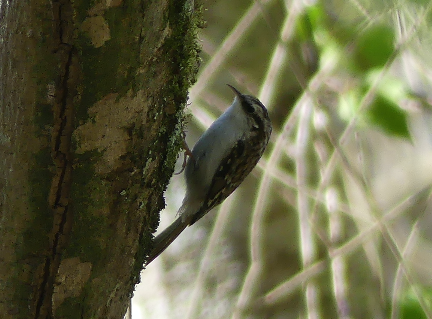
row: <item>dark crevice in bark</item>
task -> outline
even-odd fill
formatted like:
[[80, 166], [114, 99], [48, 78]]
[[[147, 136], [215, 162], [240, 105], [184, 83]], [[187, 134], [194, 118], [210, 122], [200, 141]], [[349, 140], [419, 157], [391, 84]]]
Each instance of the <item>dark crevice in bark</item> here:
[[50, 273], [50, 269], [51, 263], [51, 259], [47, 258], [45, 262], [44, 269], [44, 275], [43, 280], [40, 287], [39, 293], [39, 297], [37, 302], [36, 307], [35, 319], [41, 318], [40, 317], [42, 308], [44, 300], [46, 287], [48, 283], [49, 277], [45, 275]]
[[70, 144], [67, 140], [67, 150], [63, 143], [65, 138], [69, 140], [72, 132], [72, 120], [65, 114], [68, 107], [72, 107], [72, 105], [68, 105], [69, 94], [68, 85], [69, 73], [71, 66], [73, 49], [68, 47], [65, 53], [68, 57], [64, 70], [65, 73], [62, 77], [59, 90], [61, 93], [59, 107], [60, 112], [59, 116], [56, 120], [60, 121], [59, 131], [55, 132], [56, 136], [56, 142], [54, 148], [54, 161], [62, 164], [56, 168], [61, 169], [60, 177], [58, 182], [55, 200], [53, 208], [62, 207], [61, 198], [65, 196], [63, 193], [63, 185], [71, 182], [65, 180], [67, 170], [70, 169], [70, 162], [67, 158], [71, 155], [63, 151], [69, 151]]
[[71, 42], [71, 38], [73, 22], [73, 9], [70, 1], [61, 0], [52, 2], [54, 30], [53, 36], [56, 41], [56, 46], [53, 51], [57, 56], [59, 79], [56, 84], [55, 95], [55, 103], [53, 107], [54, 117], [52, 136], [52, 156], [56, 171], [52, 182], [50, 195], [48, 200], [54, 216], [50, 239], [51, 243], [46, 258], [40, 285], [38, 291], [35, 313], [35, 319], [44, 319], [53, 318], [52, 303], [52, 297], [55, 279], [60, 264], [61, 254], [66, 244], [68, 235], [71, 229], [72, 221], [72, 212], [69, 208], [69, 196], [71, 181], [71, 156], [70, 143], [73, 130], [73, 104], [76, 94], [77, 80], [77, 54]]

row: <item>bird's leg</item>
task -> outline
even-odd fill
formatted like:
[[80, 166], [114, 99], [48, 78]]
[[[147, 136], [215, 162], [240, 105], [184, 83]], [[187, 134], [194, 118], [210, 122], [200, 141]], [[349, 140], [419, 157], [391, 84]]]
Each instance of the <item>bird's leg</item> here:
[[182, 173], [186, 167], [187, 159], [188, 156], [192, 158], [193, 158], [192, 152], [188, 146], [186, 142], [186, 134], [183, 130], [182, 134], [183, 142], [182, 140], [184, 152], [183, 154], [184, 156], [182, 167], [182, 168], [179, 172], [175, 173], [174, 174], [174, 175], [178, 175]]

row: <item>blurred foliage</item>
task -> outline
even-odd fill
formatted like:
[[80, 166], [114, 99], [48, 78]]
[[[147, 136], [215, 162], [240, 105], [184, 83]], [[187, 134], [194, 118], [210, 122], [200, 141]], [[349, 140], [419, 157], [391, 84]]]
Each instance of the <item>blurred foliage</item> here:
[[[218, 0], [204, 2], [207, 25], [200, 35], [203, 44], [202, 65], [197, 83], [191, 90], [191, 110], [194, 120], [187, 137], [199, 133], [219, 114], [225, 110], [232, 98], [225, 84], [235, 85], [240, 91], [258, 96], [268, 108], [275, 129], [267, 152], [255, 171], [222, 207], [218, 214], [212, 212], [190, 230], [190, 241], [180, 238], [177, 249], [169, 256], [163, 282], [169, 283], [169, 289], [161, 289], [161, 297], [168, 305], [165, 318], [199, 318], [431, 318], [432, 254], [432, 201], [429, 191], [432, 184], [432, 113], [430, 108], [432, 79], [431, 49], [432, 2], [403, 0], [349, 1]], [[182, 199], [175, 180], [166, 200], [175, 197], [179, 200], [173, 204], [173, 216]], [[404, 275], [398, 276], [400, 267], [405, 269]]]
[[[345, 25], [334, 29], [324, 9], [319, 3], [308, 8], [305, 14], [313, 21], [316, 38], [325, 38], [321, 43], [323, 51], [332, 50], [332, 59], [338, 56], [342, 63], [357, 81], [356, 85], [343, 92], [340, 101], [339, 108], [343, 109], [342, 113], [352, 115], [344, 118], [349, 121], [354, 117], [359, 116], [358, 112], [363, 102], [363, 98], [367, 96], [367, 92], [375, 90], [375, 86], [379, 86], [380, 93], [374, 95], [365, 113], [360, 115], [367, 124], [374, 125], [389, 134], [404, 138], [410, 138], [408, 127], [408, 113], [399, 106], [399, 102], [408, 94], [409, 90], [405, 83], [384, 75], [385, 79], [377, 79], [389, 63], [393, 61], [395, 52], [395, 30], [388, 24], [372, 24], [359, 32], [356, 25]], [[353, 47], [346, 51], [347, 46]], [[299, 33], [303, 35], [304, 31]]]
[[[421, 305], [417, 297], [417, 295], [412, 289], [408, 289], [404, 294], [400, 303], [401, 305], [401, 319], [426, 319], [427, 317], [423, 310]], [[429, 307], [432, 306], [432, 289], [420, 289], [417, 286], [417, 290], [420, 290], [419, 298], [423, 298], [424, 301]]]

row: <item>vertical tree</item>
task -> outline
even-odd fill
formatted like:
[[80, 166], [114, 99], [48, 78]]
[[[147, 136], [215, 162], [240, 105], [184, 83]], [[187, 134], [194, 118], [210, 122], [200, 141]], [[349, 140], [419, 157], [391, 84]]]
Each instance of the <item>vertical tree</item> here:
[[195, 34], [198, 18], [192, 1], [172, 1], [116, 0], [112, 1], [28, 0], [30, 1], [0, 1], [1, 28], [0, 65], [1, 74], [0, 91], [0, 187], [2, 191], [0, 201], [0, 312], [4, 318], [122, 318], [151, 243], [151, 235], [158, 223], [158, 212], [164, 207], [163, 192], [170, 178], [180, 146], [184, 109], [188, 88], [194, 80], [197, 68], [198, 51]]

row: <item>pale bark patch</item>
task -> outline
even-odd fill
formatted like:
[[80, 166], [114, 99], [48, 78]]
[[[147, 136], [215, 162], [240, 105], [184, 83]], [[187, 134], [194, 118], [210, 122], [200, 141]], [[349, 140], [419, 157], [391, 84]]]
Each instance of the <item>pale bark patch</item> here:
[[103, 99], [94, 104], [88, 111], [89, 117], [88, 121], [80, 126], [74, 131], [73, 136], [77, 142], [76, 154], [82, 154], [87, 151], [92, 151], [96, 150], [101, 153], [102, 157], [95, 168], [98, 173], [102, 174], [111, 172], [122, 165], [121, 156], [126, 155], [129, 137], [127, 129], [136, 122], [137, 117], [141, 117], [144, 124], [147, 114], [142, 110], [147, 110], [147, 106], [143, 106], [144, 92], [138, 91], [135, 95], [130, 90], [126, 95], [117, 100], [118, 94], [114, 93], [106, 95]]
[[57, 308], [61, 305], [66, 298], [71, 297], [78, 297], [81, 293], [82, 289], [89, 279], [91, 274], [92, 264], [89, 262], [81, 262], [79, 257], [75, 257], [62, 260], [58, 270], [54, 287], [54, 293], [52, 298], [54, 313]]
[[86, 33], [90, 39], [94, 47], [98, 48], [104, 45], [105, 42], [111, 39], [110, 30], [109, 26], [107, 22], [103, 16], [95, 16], [91, 17], [87, 17], [83, 22], [81, 26], [82, 31]]

